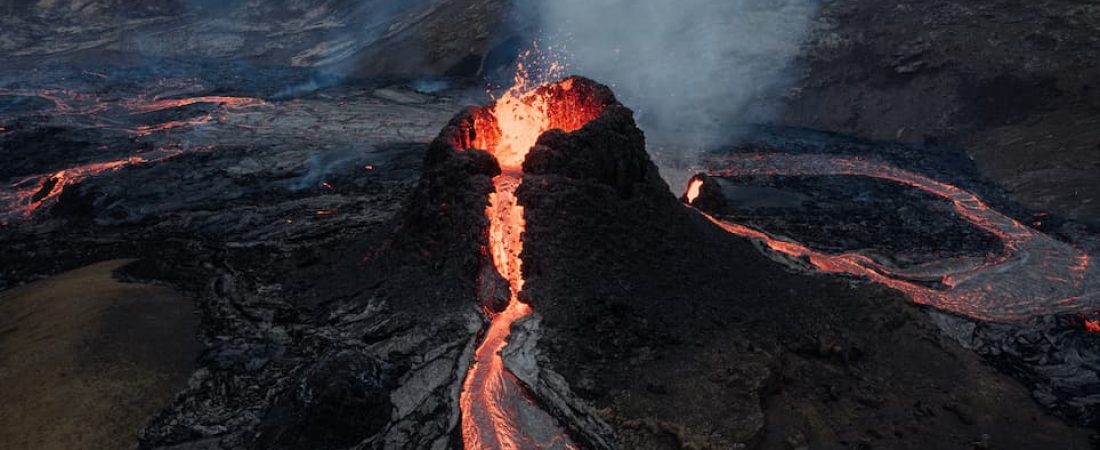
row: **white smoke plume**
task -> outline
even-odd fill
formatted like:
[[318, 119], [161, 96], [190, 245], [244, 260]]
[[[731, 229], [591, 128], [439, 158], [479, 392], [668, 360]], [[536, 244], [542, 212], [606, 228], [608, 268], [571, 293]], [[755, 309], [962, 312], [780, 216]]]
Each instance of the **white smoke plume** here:
[[542, 44], [563, 53], [574, 72], [611, 85], [623, 102], [635, 110], [651, 142], [674, 142], [686, 146], [705, 146], [728, 142], [732, 137], [731, 126], [767, 121], [776, 110], [779, 96], [794, 78], [792, 64], [818, 10], [818, 0], [549, 0], [528, 7], [538, 18]]

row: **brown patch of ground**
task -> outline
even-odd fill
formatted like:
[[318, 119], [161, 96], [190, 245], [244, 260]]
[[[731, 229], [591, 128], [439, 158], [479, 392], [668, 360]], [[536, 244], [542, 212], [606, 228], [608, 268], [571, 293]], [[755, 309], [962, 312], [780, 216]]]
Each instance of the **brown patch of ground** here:
[[186, 380], [201, 346], [196, 337], [198, 322], [193, 303], [167, 287], [118, 282], [111, 274], [131, 261], [117, 260], [91, 265], [0, 294], [0, 405], [0, 449], [123, 449], [137, 446], [137, 433], [155, 413], [165, 406]]

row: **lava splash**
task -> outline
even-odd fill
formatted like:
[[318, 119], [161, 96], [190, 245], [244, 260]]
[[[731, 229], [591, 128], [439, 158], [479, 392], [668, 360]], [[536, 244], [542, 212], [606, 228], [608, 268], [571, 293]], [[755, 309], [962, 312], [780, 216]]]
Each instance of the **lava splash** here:
[[[514, 86], [490, 107], [474, 109], [472, 126], [451, 144], [462, 151], [483, 150], [493, 156], [500, 168], [500, 175], [494, 176], [485, 214], [489, 221], [487, 254], [495, 271], [508, 285], [507, 304], [502, 308], [493, 308], [494, 299], [479, 299], [490, 321], [464, 381], [460, 401], [463, 441], [467, 449], [524, 448], [577, 448], [564, 430], [550, 414], [540, 409], [519, 380], [505, 368], [500, 352], [506, 347], [513, 323], [532, 313], [530, 306], [519, 299], [524, 286], [522, 253], [525, 224], [524, 210], [515, 193], [523, 182], [523, 165], [529, 151], [544, 132], [554, 129], [572, 133], [600, 115], [607, 100], [596, 94], [589, 81], [574, 77], [536, 87], [530, 86], [522, 69]], [[478, 288], [483, 293], [494, 290]]]
[[[900, 268], [858, 252], [825, 254], [793, 241], [778, 238], [762, 231], [707, 215], [710, 220], [728, 232], [761, 242], [784, 261], [806, 261], [817, 271], [863, 277], [905, 293], [914, 302], [980, 320], [1002, 322], [1011, 322], [1044, 315], [1090, 312], [1096, 308], [1097, 290], [1090, 272], [1090, 255], [1068, 244], [1029, 227], [989, 206], [976, 195], [961, 188], [880, 162], [827, 155], [756, 154], [734, 156], [724, 160], [724, 167], [712, 170], [709, 175], [720, 177], [745, 176], [850, 176], [875, 178], [905, 185], [934, 195], [950, 202], [959, 217], [1000, 239], [1005, 252], [992, 258], [962, 258], [932, 262], [909, 268]], [[687, 203], [705, 209], [699, 194], [704, 190], [705, 177], [696, 177], [690, 183], [684, 198]]]

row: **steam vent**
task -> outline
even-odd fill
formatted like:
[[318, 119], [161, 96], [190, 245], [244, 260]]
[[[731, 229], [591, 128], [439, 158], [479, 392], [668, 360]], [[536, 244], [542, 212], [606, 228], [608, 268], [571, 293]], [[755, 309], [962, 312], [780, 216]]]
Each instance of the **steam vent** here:
[[0, 3], [0, 367], [0, 450], [872, 450], [1096, 450], [1100, 444], [1100, 95], [1100, 9], [1081, 1], [900, 1], [546, 0], [273, 0], [242, 2], [195, 0], [13, 0]]

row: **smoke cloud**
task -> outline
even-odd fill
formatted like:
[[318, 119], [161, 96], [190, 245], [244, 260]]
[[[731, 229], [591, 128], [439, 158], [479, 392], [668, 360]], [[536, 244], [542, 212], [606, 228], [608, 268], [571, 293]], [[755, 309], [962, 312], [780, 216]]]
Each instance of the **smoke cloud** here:
[[552, 0], [531, 7], [543, 34], [542, 44], [565, 54], [572, 71], [611, 85], [623, 102], [634, 109], [650, 140], [657, 143], [675, 143], [689, 147], [709, 146], [734, 138], [732, 128], [739, 124], [762, 122], [773, 117], [783, 90], [794, 78], [792, 63], [818, 9], [818, 0]]
[[306, 163], [307, 171], [300, 177], [291, 183], [289, 187], [291, 191], [299, 191], [319, 186], [329, 176], [351, 166], [354, 163], [362, 163], [364, 158], [364, 150], [339, 150], [326, 151], [311, 155]]

